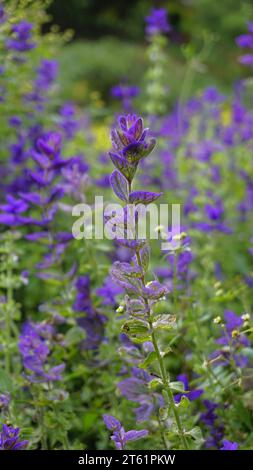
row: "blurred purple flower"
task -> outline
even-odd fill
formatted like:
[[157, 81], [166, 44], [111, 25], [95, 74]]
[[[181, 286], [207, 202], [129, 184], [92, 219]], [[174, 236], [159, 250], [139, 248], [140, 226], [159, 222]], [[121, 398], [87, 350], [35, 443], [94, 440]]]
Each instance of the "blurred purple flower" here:
[[65, 368], [65, 364], [61, 364], [56, 366], [51, 367], [49, 363], [49, 356], [51, 352], [52, 343], [54, 332], [54, 328], [50, 325], [46, 323], [31, 323], [27, 322], [24, 326], [19, 339], [19, 349], [23, 359], [24, 368], [29, 372], [25, 376], [27, 380], [33, 383], [39, 383], [62, 380], [61, 374]]
[[18, 23], [13, 25], [12, 24], [12, 28], [13, 38], [7, 40], [6, 43], [7, 48], [13, 50], [20, 52], [25, 52], [35, 47], [35, 43], [30, 40], [31, 38], [31, 33], [33, 26], [32, 24], [24, 20], [23, 20]]
[[220, 447], [221, 440], [223, 437], [224, 430], [224, 426], [220, 423], [219, 418], [216, 412], [219, 404], [212, 402], [208, 400], [204, 400], [203, 402], [206, 409], [207, 410], [200, 415], [200, 421], [207, 427], [208, 431], [208, 437], [205, 444], [205, 448], [212, 448], [219, 449]]
[[35, 86], [40, 92], [44, 90], [47, 91], [55, 80], [57, 76], [58, 72], [58, 62], [54, 60], [42, 59], [39, 66], [37, 70], [37, 77], [35, 81]]
[[117, 386], [124, 397], [133, 402], [140, 404], [134, 410], [136, 417], [137, 422], [141, 422], [149, 420], [152, 413], [158, 411], [159, 407], [163, 406], [163, 399], [161, 395], [154, 392], [150, 394], [147, 389], [148, 383], [152, 380], [152, 376], [145, 371], [140, 369], [137, 367], [133, 367], [131, 370], [132, 376], [126, 378], [119, 382]]
[[78, 313], [82, 313], [82, 315], [77, 318], [77, 322], [80, 327], [84, 329], [86, 334], [86, 338], [82, 341], [81, 345], [82, 349], [90, 350], [94, 350], [98, 348], [104, 338], [104, 324], [106, 320], [105, 316], [98, 313], [94, 308], [92, 304], [90, 286], [90, 279], [88, 275], [78, 277], [75, 285], [77, 292], [75, 301], [73, 305], [73, 310]]
[[103, 299], [102, 301], [102, 305], [107, 305], [114, 306], [118, 303], [116, 301], [116, 296], [122, 294], [123, 290], [114, 282], [110, 276], [108, 276], [104, 281], [102, 287], [96, 289], [96, 291], [97, 295]]
[[10, 393], [4, 393], [6, 394], [1, 393], [3, 394], [0, 394], [0, 410], [8, 409], [8, 408], [11, 398], [9, 394]]
[[110, 415], [105, 414], [103, 417], [106, 427], [113, 433], [111, 437], [111, 438], [114, 442], [117, 449], [119, 450], [123, 450], [128, 442], [137, 440], [147, 436], [149, 431], [145, 430], [141, 430], [139, 431], [133, 430], [125, 432], [125, 431], [121, 424], [117, 419]]
[[[249, 49], [253, 51], [253, 31], [252, 22], [248, 22], [248, 34], [244, 34], [237, 37], [236, 39], [236, 43], [240, 48], [244, 48]], [[240, 56], [239, 58], [239, 62], [244, 65], [253, 67], [253, 52]]]
[[21, 450], [25, 449], [28, 445], [28, 441], [26, 440], [20, 441], [20, 439], [19, 435], [20, 431], [19, 427], [15, 428], [9, 425], [3, 424], [1, 433], [0, 434], [0, 450]]
[[227, 440], [223, 440], [222, 442], [223, 446], [219, 449], [222, 450], [230, 451], [234, 450], [238, 450], [238, 444], [235, 442], [231, 442]]
[[140, 92], [140, 91], [139, 87], [133, 85], [131, 86], [126, 85], [122, 84], [118, 84], [120, 85], [116, 85], [111, 88], [111, 93], [112, 97], [121, 101], [123, 109], [127, 112], [130, 112], [132, 108], [132, 99], [136, 97]]
[[184, 388], [187, 393], [183, 394], [185, 393], [176, 394], [174, 397], [175, 402], [178, 403], [179, 403], [182, 397], [186, 397], [191, 401], [193, 401], [197, 399], [203, 394], [203, 390], [202, 389], [190, 390], [189, 385], [188, 379], [186, 374], [179, 374], [181, 375], [177, 376], [177, 380], [183, 383], [184, 384]]
[[75, 108], [73, 104], [71, 103], [66, 103], [61, 107], [60, 112], [60, 119], [59, 123], [60, 127], [64, 132], [66, 138], [68, 139], [72, 139], [80, 127], [80, 125], [76, 117], [75, 112]]

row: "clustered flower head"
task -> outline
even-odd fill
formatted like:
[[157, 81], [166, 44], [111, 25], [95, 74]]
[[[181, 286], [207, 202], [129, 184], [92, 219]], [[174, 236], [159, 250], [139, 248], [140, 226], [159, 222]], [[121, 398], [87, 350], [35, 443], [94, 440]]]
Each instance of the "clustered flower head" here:
[[152, 36], [158, 34], [168, 33], [171, 30], [168, 20], [167, 10], [164, 8], [152, 8], [149, 15], [145, 18], [146, 20], [146, 32], [148, 36]]
[[239, 59], [239, 60], [241, 64], [253, 67], [253, 22], [249, 22], [248, 25], [248, 34], [244, 34], [237, 37], [236, 40], [237, 45], [241, 48], [249, 49], [250, 51], [249, 53], [242, 55]]
[[132, 114], [124, 116], [120, 116], [118, 120], [119, 127], [118, 129], [114, 128], [111, 132], [111, 139], [114, 150], [116, 153], [109, 152], [110, 157], [117, 170], [126, 178], [128, 182], [132, 181], [139, 163], [142, 158], [144, 158], [150, 154], [154, 147], [156, 142], [154, 138], [148, 138], [148, 129], [144, 127], [142, 118]]
[[105, 425], [106, 425], [107, 429], [111, 431], [112, 433], [111, 439], [113, 440], [115, 445], [118, 450], [124, 450], [127, 442], [134, 441], [138, 440], [148, 435], [148, 431], [144, 429], [145, 430], [131, 430], [126, 432], [118, 419], [110, 415], [105, 414], [103, 417]]
[[19, 427], [15, 428], [9, 425], [3, 424], [2, 429], [0, 433], [0, 450], [22, 450], [26, 448], [28, 444], [27, 440], [20, 441], [20, 437], [19, 435], [20, 431]]

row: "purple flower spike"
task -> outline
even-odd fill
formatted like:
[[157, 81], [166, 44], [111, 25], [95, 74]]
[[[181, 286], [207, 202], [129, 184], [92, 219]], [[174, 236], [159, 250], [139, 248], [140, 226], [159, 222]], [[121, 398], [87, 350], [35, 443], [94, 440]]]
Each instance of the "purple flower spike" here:
[[249, 50], [249, 53], [248, 53], [244, 55], [239, 58], [239, 62], [244, 65], [252, 67], [253, 65], [253, 26], [251, 21], [248, 25], [248, 34], [243, 34], [236, 38], [236, 42], [239, 47], [241, 48], [245, 48]]
[[167, 10], [164, 8], [152, 8], [150, 12], [149, 16], [146, 17], [146, 32], [148, 36], [152, 36], [158, 34], [168, 33], [171, 29], [169, 24], [168, 21], [167, 14]]

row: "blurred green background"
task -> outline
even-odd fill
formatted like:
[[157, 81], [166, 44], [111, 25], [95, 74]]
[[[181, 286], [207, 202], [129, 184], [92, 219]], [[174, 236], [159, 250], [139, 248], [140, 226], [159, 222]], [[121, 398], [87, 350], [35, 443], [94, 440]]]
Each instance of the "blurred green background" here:
[[235, 44], [235, 37], [245, 31], [247, 21], [253, 20], [253, 0], [170, 0], [166, 1], [130, 0], [53, 0], [48, 10], [52, 24], [57, 24], [63, 32], [70, 28], [73, 32], [73, 39], [63, 49], [59, 58], [61, 69], [62, 92], [64, 99], [71, 99], [81, 104], [89, 103], [95, 101], [98, 107], [104, 104], [111, 105], [110, 87], [127, 78], [128, 83], [142, 86], [147, 68], [145, 29], [145, 18], [151, 6], [167, 8], [172, 29], [168, 35], [167, 58], [169, 95], [167, 99], [172, 102], [180, 93], [180, 87], [190, 61], [194, 62], [195, 72], [190, 91], [195, 92], [207, 85], [215, 84], [223, 91], [231, 91], [231, 86], [239, 77], [246, 76], [249, 72], [237, 63], [239, 52]]

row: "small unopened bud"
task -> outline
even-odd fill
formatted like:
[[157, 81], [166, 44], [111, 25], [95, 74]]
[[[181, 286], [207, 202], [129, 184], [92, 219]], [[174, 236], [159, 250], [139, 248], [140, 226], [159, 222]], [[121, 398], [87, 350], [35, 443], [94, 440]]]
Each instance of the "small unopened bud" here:
[[214, 286], [215, 289], [219, 289], [221, 286], [221, 282], [219, 281], [215, 283]]
[[240, 334], [240, 332], [239, 331], [235, 329], [235, 330], [232, 331], [232, 338], [237, 338]]
[[218, 297], [222, 295], [223, 295], [224, 292], [223, 289], [219, 289], [217, 290], [215, 295]]
[[247, 312], [246, 314], [243, 314], [242, 317], [243, 320], [246, 321], [250, 320], [250, 316]]
[[213, 322], [216, 324], [220, 324], [221, 322], [222, 321], [220, 316], [216, 316], [218, 317], [214, 318]]
[[124, 312], [124, 308], [121, 304], [116, 310], [117, 315], [118, 314], [122, 314]]
[[188, 235], [184, 232], [181, 232], [181, 233], [174, 235], [173, 238], [174, 241], [180, 241], [186, 238], [187, 236]]

